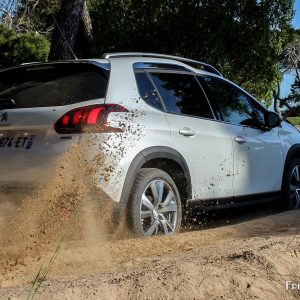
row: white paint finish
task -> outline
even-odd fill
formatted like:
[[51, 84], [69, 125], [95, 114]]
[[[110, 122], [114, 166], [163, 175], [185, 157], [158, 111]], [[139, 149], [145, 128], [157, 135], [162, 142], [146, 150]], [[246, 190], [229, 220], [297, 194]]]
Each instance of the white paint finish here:
[[[217, 121], [206, 119], [183, 116], [172, 114], [165, 114], [170, 125], [172, 138], [174, 143], [174, 147], [185, 159], [189, 168], [191, 176], [193, 189], [193, 199], [207, 199], [223, 197], [228, 197], [233, 195], [232, 183], [233, 163], [233, 152], [231, 135], [228, 129], [228, 125]], [[184, 128], [188, 128], [196, 132], [196, 136], [183, 136], [178, 132]]]
[[49, 107], [20, 108], [16, 109], [4, 110], [0, 111], [0, 115], [6, 112], [8, 117], [8, 122], [0, 122], [0, 132], [8, 131], [21, 130], [27, 130], [31, 129], [40, 130], [53, 130], [53, 126], [58, 119], [66, 113], [76, 108], [91, 105], [104, 103], [104, 98], [81, 102], [80, 102], [69, 105]]
[[290, 148], [295, 144], [300, 144], [300, 132], [293, 126], [285, 122], [282, 122], [281, 125], [278, 130], [279, 130], [279, 134], [283, 148], [284, 156], [285, 158]]
[[[170, 128], [163, 114], [159, 111], [153, 109], [153, 112], [140, 111], [135, 113], [130, 112], [126, 113], [110, 113], [108, 121], [108, 125], [125, 128], [123, 133], [95, 134], [92, 135], [93, 143], [88, 142], [89, 146], [87, 149], [88, 153], [88, 161], [93, 162], [93, 158], [98, 154], [103, 153], [103, 164], [96, 165], [98, 169], [94, 174], [94, 179], [97, 185], [103, 189], [111, 198], [118, 202], [120, 200], [124, 182], [131, 163], [139, 152], [147, 148], [158, 146], [173, 147], [170, 135]], [[107, 167], [112, 168], [113, 172], [109, 172], [107, 178], [110, 180], [105, 180], [104, 175], [108, 173], [103, 170]], [[83, 139], [81, 143], [85, 140]]]
[[25, 129], [23, 130], [5, 132], [4, 136], [17, 138], [25, 136], [26, 133], [28, 137], [34, 134], [33, 143], [31, 149], [8, 147], [0, 148], [0, 182], [2, 183], [19, 182], [31, 184], [39, 184], [45, 173], [47, 173], [49, 164], [53, 163], [73, 145], [79, 142], [80, 135], [73, 135], [72, 140], [63, 140], [55, 133], [51, 130], [35, 130], [29, 129], [29, 130]]
[[[190, 170], [194, 199], [220, 198], [235, 195], [244, 195], [254, 193], [276, 191], [281, 188], [282, 172], [286, 155], [291, 146], [300, 142], [300, 134], [296, 129], [285, 123], [269, 132], [256, 129], [232, 125], [223, 122], [164, 113], [149, 106], [139, 97], [132, 65], [136, 62], [152, 62], [169, 63], [183, 66], [192, 71], [200, 73], [206, 73], [192, 68], [180, 62], [167, 59], [149, 58], [114, 58], [110, 59], [111, 69], [109, 85], [105, 102], [121, 104], [128, 109], [129, 113], [113, 113], [109, 115], [108, 123], [113, 126], [124, 126], [126, 132], [111, 134], [92, 134], [88, 136], [93, 142], [88, 145], [87, 157], [91, 159], [104, 150], [105, 165], [111, 165], [114, 170], [107, 180], [103, 180], [103, 169], [96, 170], [95, 177], [96, 182], [110, 197], [119, 202], [125, 179], [130, 165], [139, 152], [149, 147], [162, 146], [173, 148], [183, 156]], [[69, 149], [73, 143], [78, 143], [81, 135], [74, 135], [71, 141], [61, 140], [59, 135], [53, 130], [53, 124], [66, 112], [77, 107], [93, 104], [103, 104], [104, 98], [96, 100], [58, 107], [8, 110], [10, 127], [0, 126], [0, 132], [16, 135], [26, 132], [38, 134], [36, 142], [30, 151], [17, 152], [18, 149], [0, 149], [0, 168], [7, 171], [0, 173], [0, 179], [8, 182], [36, 180], [27, 174], [40, 174], [47, 169], [44, 163], [49, 158], [55, 158]], [[179, 134], [179, 130], [189, 128], [196, 133], [185, 137]], [[247, 141], [243, 144], [234, 143], [234, 137], [241, 137]], [[107, 62], [105, 59], [98, 62]]]
[[5, 170], [5, 172], [0, 172], [0, 182], [14, 182], [33, 183], [38, 184], [41, 176], [47, 168], [48, 164], [52, 162], [67, 151], [73, 145], [78, 143], [80, 139], [81, 134], [71, 134], [72, 139], [61, 139], [63, 135], [59, 135], [55, 132], [54, 127], [55, 122], [63, 115], [69, 111], [75, 108], [88, 105], [104, 103], [104, 99], [98, 99], [96, 100], [83, 102], [70, 105], [53, 107], [32, 108], [16, 109], [1, 111], [0, 115], [4, 112], [8, 112], [8, 122], [4, 122], [0, 123], [0, 136], [12, 138], [13, 137], [34, 136], [31, 149], [8, 147], [0, 147], [0, 162], [1, 170]]
[[106, 98], [106, 103], [115, 103], [120, 104], [125, 106], [129, 109], [138, 109], [139, 95], [137, 89], [134, 72], [131, 64], [121, 59], [115, 59], [111, 61], [111, 67], [109, 83]]
[[[278, 128], [275, 128], [269, 131], [236, 125], [231, 125], [234, 153], [234, 174], [233, 178], [234, 194], [236, 196], [276, 191], [281, 190], [282, 178], [284, 163], [284, 158], [282, 146], [280, 138], [278, 134]], [[236, 136], [244, 139], [245, 143], [239, 143], [235, 141]]]

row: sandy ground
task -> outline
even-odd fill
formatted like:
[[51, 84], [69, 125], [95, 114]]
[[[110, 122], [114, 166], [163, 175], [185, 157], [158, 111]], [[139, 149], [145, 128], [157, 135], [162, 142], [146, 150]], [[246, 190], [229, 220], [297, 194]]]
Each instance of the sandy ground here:
[[[274, 208], [264, 207], [231, 211], [209, 216], [203, 221], [203, 216], [195, 218], [191, 228], [173, 237], [159, 237], [143, 239], [124, 239], [114, 240], [111, 236], [102, 237], [102, 242], [96, 244], [95, 248], [81, 240], [71, 239], [64, 242], [52, 269], [36, 294], [37, 299], [175, 299], [300, 299], [300, 291], [286, 291], [285, 281], [300, 282], [300, 211], [284, 212]], [[48, 250], [56, 247], [53, 242], [43, 253], [28, 255], [8, 268], [8, 273], [2, 273], [0, 295], [0, 299], [26, 299], [33, 280], [43, 260], [46, 264], [52, 252]], [[208, 228], [200, 229], [204, 225], [195, 226], [202, 220]]]
[[39, 271], [40, 275], [37, 283], [41, 284], [35, 295], [36, 299], [300, 299], [300, 291], [286, 289], [286, 281], [300, 284], [300, 211], [285, 212], [275, 205], [266, 205], [207, 214], [202, 214], [196, 211], [191, 215], [182, 233], [169, 237], [157, 237], [140, 239], [127, 237], [126, 229], [121, 226], [114, 235], [109, 228], [111, 214], [109, 198], [86, 181], [87, 172], [78, 172], [78, 167], [81, 163], [78, 156], [74, 155], [76, 164], [66, 157], [55, 167], [57, 176], [50, 177], [46, 185], [30, 192], [20, 191], [17, 196], [9, 191], [0, 191], [0, 299], [27, 299], [28, 295], [33, 292], [32, 285]]

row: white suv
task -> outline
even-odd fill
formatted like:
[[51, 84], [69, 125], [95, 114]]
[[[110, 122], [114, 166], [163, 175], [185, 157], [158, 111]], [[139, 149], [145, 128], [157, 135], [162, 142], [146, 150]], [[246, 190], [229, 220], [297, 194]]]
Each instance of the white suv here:
[[180, 230], [183, 209], [192, 201], [199, 201], [203, 209], [220, 208], [281, 199], [290, 210], [300, 207], [300, 135], [296, 128], [281, 120], [278, 115], [265, 109], [253, 97], [236, 85], [226, 79], [212, 66], [197, 61], [164, 55], [143, 53], [115, 53], [106, 55], [101, 59], [29, 64], [1, 71], [0, 76], [0, 184], [1, 188], [27, 186], [37, 183], [45, 169], [47, 160], [67, 151], [74, 143], [79, 143], [87, 136], [95, 142], [87, 150], [87, 157], [91, 158], [101, 152], [105, 160], [95, 174], [96, 182], [125, 212], [130, 227], [134, 234], [145, 236], [160, 234], [171, 234]]

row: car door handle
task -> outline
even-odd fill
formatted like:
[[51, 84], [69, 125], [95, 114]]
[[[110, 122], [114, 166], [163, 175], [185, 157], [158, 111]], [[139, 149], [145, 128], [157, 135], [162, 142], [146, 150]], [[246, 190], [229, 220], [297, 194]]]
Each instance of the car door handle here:
[[235, 136], [234, 141], [240, 144], [246, 143], [247, 141], [245, 138], [239, 136], [237, 137], [236, 138]]
[[196, 135], [196, 131], [190, 129], [190, 128], [185, 127], [179, 130], [179, 134], [183, 135], [184, 136], [194, 136]]

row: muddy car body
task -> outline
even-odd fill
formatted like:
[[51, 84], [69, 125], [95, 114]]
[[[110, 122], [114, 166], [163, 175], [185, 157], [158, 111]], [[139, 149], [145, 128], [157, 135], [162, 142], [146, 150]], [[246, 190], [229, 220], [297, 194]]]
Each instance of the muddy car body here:
[[[189, 203], [199, 202], [204, 209], [208, 209], [248, 204], [280, 198], [288, 208], [298, 208], [300, 204], [300, 135], [296, 128], [281, 120], [275, 113], [269, 112], [248, 93], [223, 77], [214, 67], [201, 62], [163, 55], [142, 53], [118, 53], [105, 55], [100, 59], [28, 64], [0, 71], [0, 184], [2, 189], [15, 189], [35, 186], [46, 178], [48, 164], [67, 151], [74, 145], [85, 145], [84, 155], [87, 163], [93, 166], [94, 170], [91, 180], [111, 197], [125, 212], [130, 227], [136, 235], [172, 234], [180, 229], [183, 208]], [[94, 163], [101, 153], [101, 164]]]

